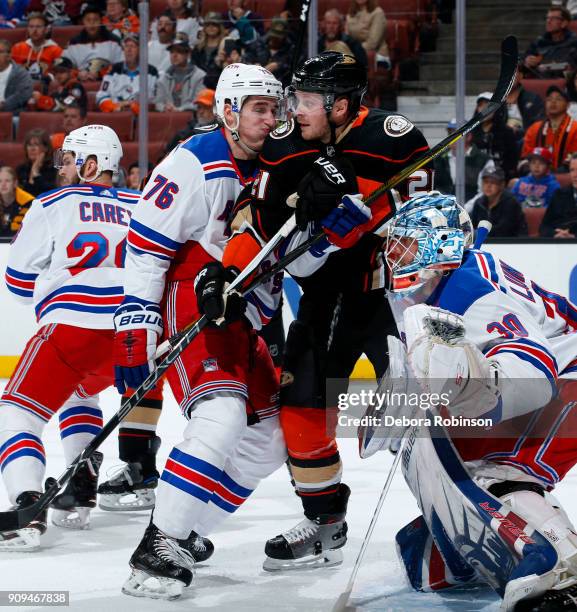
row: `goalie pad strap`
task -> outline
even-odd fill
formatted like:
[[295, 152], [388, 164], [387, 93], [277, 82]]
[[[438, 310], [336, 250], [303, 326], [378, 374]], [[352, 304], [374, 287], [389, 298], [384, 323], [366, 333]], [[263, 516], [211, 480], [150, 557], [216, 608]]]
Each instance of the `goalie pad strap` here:
[[530, 491], [538, 494], [542, 497], [544, 497], [544, 488], [540, 485], [536, 483], [530, 482], [503, 481], [503, 482], [494, 483], [487, 488], [488, 492], [498, 498], [511, 493], [521, 491]]

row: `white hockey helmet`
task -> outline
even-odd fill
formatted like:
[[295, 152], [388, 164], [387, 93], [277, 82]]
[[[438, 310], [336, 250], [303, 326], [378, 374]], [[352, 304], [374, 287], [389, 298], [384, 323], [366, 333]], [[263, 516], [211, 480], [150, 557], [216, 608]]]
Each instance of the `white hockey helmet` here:
[[104, 171], [119, 172], [119, 163], [123, 154], [122, 145], [115, 131], [108, 126], [95, 124], [85, 126], [72, 131], [65, 137], [61, 150], [61, 154], [68, 152], [74, 153], [76, 169], [79, 177], [83, 180], [88, 180], [79, 173], [89, 155], [95, 156], [99, 170], [94, 177], [89, 180], [93, 180]]
[[282, 84], [270, 71], [260, 66], [237, 63], [226, 66], [223, 70], [217, 83], [215, 95], [215, 103], [216, 115], [224, 122], [224, 104], [229, 99], [233, 112], [240, 113], [243, 104], [248, 96], [262, 96], [275, 98], [280, 102], [284, 97]]

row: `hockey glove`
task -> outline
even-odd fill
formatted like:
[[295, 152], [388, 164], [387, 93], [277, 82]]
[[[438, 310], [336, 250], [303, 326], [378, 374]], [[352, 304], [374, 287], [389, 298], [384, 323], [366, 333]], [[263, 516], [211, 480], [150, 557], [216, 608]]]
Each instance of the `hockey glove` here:
[[205, 315], [218, 326], [223, 326], [233, 321], [240, 319], [246, 308], [246, 301], [236, 290], [226, 295], [225, 291], [229, 284], [235, 279], [239, 272], [236, 268], [232, 267], [225, 268], [221, 262], [212, 262], [207, 264], [201, 269], [196, 278], [194, 284], [198, 307], [201, 314]]
[[363, 204], [361, 194], [354, 195], [344, 195], [338, 207], [334, 208], [321, 222], [322, 227], [330, 242], [340, 248], [350, 248], [362, 237], [363, 233], [361, 226], [368, 222], [371, 218], [371, 210]]
[[291, 206], [296, 206], [295, 215], [297, 226], [301, 231], [305, 231], [309, 222], [319, 221], [326, 217], [329, 212], [337, 206], [344, 193], [354, 192], [358, 189], [356, 177], [352, 164], [348, 159], [329, 159], [321, 157], [316, 160], [313, 168], [300, 182], [297, 189], [296, 196], [289, 196], [287, 203]]
[[158, 340], [161, 336], [163, 329], [162, 318], [159, 307], [155, 304], [138, 301], [133, 301], [129, 298], [125, 298], [125, 302], [116, 310], [114, 317], [114, 324], [116, 332], [114, 341], [115, 385], [120, 394], [126, 393], [127, 386], [134, 389], [140, 386], [155, 368], [155, 356]]

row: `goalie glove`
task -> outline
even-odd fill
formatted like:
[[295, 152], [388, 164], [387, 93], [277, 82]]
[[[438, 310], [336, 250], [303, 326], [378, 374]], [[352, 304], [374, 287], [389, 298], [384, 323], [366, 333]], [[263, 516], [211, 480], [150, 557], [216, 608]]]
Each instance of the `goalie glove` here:
[[495, 411], [494, 415], [498, 417], [498, 409], [501, 403], [499, 388], [498, 369], [481, 353], [477, 347], [466, 339], [463, 317], [442, 309], [420, 304], [408, 308], [404, 314], [404, 320], [409, 364], [420, 384], [427, 393], [449, 398], [445, 406], [451, 415], [473, 418]]

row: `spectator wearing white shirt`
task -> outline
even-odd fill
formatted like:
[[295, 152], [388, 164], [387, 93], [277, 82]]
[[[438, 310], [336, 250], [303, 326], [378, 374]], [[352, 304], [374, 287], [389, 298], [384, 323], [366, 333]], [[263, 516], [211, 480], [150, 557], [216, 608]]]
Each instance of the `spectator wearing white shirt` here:
[[152, 38], [148, 44], [149, 64], [157, 69], [159, 74], [164, 73], [170, 66], [170, 54], [167, 47], [174, 41], [176, 32], [176, 19], [170, 11], [166, 11], [157, 18], [156, 23], [156, 28], [157, 38]]
[[[198, 39], [201, 28], [201, 22], [194, 12], [188, 8], [186, 0], [167, 0], [167, 10], [171, 12], [176, 18], [176, 31], [184, 33], [187, 35], [191, 47], [194, 47]], [[155, 39], [158, 35], [156, 27], [156, 19], [151, 23], [151, 38]]]
[[[123, 47], [125, 61], [115, 64], [110, 73], [106, 75], [96, 96], [96, 100], [99, 110], [106, 112], [117, 112], [130, 109], [136, 116], [139, 110], [138, 100], [140, 85], [139, 52], [139, 38], [137, 34], [129, 33], [124, 36]], [[155, 67], [148, 65], [148, 98], [152, 103], [155, 99], [158, 73]]]

